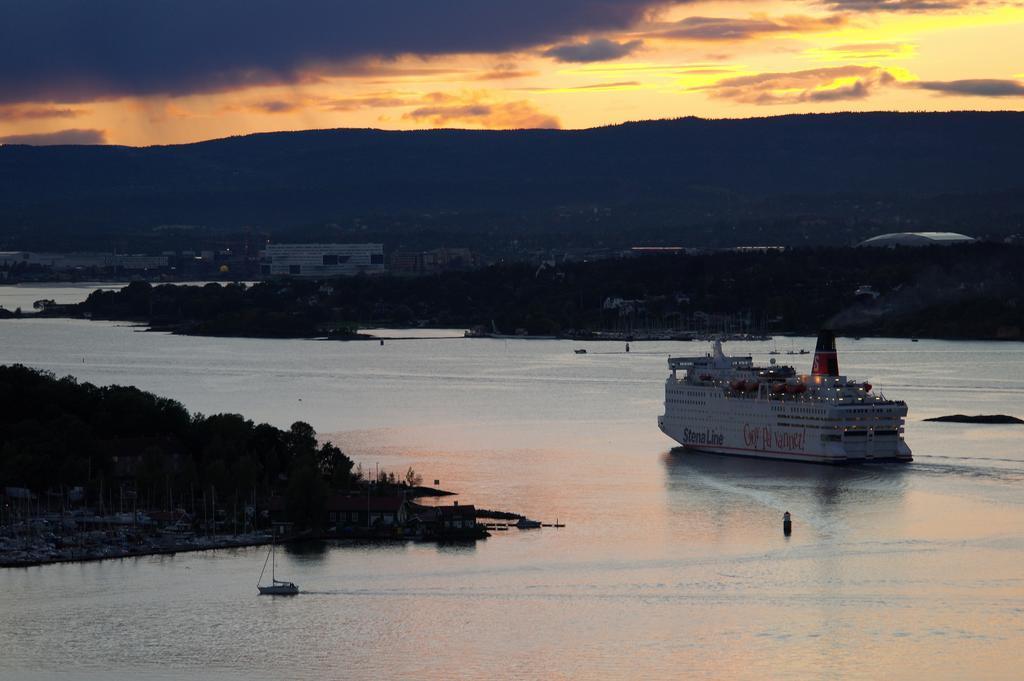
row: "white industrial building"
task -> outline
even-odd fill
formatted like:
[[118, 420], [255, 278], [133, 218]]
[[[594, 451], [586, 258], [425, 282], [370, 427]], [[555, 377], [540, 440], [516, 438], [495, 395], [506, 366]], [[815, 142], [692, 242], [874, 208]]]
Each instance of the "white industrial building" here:
[[383, 244], [363, 243], [365, 244], [268, 244], [264, 251], [260, 269], [264, 275], [284, 275], [308, 277], [326, 277], [364, 273], [368, 274], [383, 273], [385, 269]]

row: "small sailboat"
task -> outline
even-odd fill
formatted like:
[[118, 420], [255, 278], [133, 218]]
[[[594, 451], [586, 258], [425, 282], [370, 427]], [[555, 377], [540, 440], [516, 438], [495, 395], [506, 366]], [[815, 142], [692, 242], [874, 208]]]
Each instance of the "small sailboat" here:
[[[276, 541], [272, 540], [271, 547], [257, 583], [257, 587], [261, 595], [297, 595], [300, 589], [292, 582], [276, 580]], [[261, 585], [263, 575], [268, 561], [272, 564], [272, 579], [271, 584], [264, 586]]]

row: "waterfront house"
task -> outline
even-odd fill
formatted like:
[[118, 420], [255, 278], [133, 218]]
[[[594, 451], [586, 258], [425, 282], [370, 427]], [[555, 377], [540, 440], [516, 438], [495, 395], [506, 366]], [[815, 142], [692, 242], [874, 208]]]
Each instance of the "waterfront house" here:
[[410, 504], [410, 519], [421, 526], [423, 537], [475, 538], [482, 528], [477, 525], [475, 505], [461, 505], [456, 502], [451, 505], [429, 507], [416, 504]]
[[326, 526], [331, 527], [372, 527], [405, 525], [408, 519], [407, 505], [403, 496], [396, 496], [341, 495], [330, 496], [326, 505]]

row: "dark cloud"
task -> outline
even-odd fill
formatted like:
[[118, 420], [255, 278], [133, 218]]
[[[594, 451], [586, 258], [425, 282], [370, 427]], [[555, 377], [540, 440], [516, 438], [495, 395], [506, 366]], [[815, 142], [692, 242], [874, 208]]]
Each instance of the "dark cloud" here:
[[1015, 80], [995, 79], [965, 79], [949, 81], [922, 81], [913, 83], [914, 86], [922, 89], [934, 91], [947, 95], [959, 95], [989, 97], [1015, 97], [1024, 96], [1024, 83]]
[[298, 104], [282, 100], [269, 100], [256, 103], [253, 107], [258, 110], [267, 113], [288, 113], [298, 109]]
[[845, 23], [845, 17], [838, 15], [822, 18], [799, 16], [791, 16], [776, 18], [764, 18], [744, 19], [692, 16], [670, 24], [662, 24], [655, 27], [652, 34], [658, 37], [679, 40], [706, 41], [733, 41], [750, 39], [767, 34], [785, 32], [810, 32], [832, 29]]
[[886, 69], [873, 66], [849, 65], [792, 72], [766, 73], [724, 79], [710, 85], [699, 88], [714, 97], [743, 103], [766, 105], [842, 101], [868, 98], [880, 88], [897, 87], [928, 90], [944, 95], [988, 97], [1024, 97], [1024, 82], [1014, 80], [976, 79], [945, 81], [899, 81]]
[[49, 133], [19, 134], [0, 137], [0, 144], [19, 144], [40, 146], [59, 145], [83, 145], [104, 144], [106, 140], [105, 131], [94, 129], [68, 129]]
[[626, 29], [648, 18], [651, 10], [681, 0], [432, 0], [374, 0], [367, 2], [328, 0], [98, 0], [18, 0], [0, 3], [0, 79], [0, 101], [79, 101], [124, 95], [181, 94], [221, 91], [252, 85], [295, 82], [311, 71], [337, 73], [365, 62], [408, 54], [428, 56], [457, 53], [500, 53], [566, 41], [574, 36]]
[[489, 71], [475, 76], [473, 80], [506, 80], [532, 76], [537, 75], [537, 71], [528, 71], [520, 70], [516, 64], [507, 63], [498, 64]]
[[458, 105], [445, 105], [421, 107], [410, 112], [404, 116], [411, 119], [438, 119], [441, 123], [453, 120], [480, 118], [488, 116], [494, 111], [490, 105], [478, 104], [460, 104]]
[[927, 12], [956, 10], [975, 5], [987, 4], [986, 0], [825, 0], [821, 3], [833, 9], [848, 11], [865, 12]]
[[812, 90], [803, 94], [800, 101], [823, 102], [839, 101], [865, 98], [870, 94], [869, 86], [865, 80], [859, 79], [850, 85], [820, 90]]
[[396, 96], [384, 94], [360, 97], [335, 99], [330, 100], [326, 102], [324, 108], [334, 111], [352, 111], [360, 109], [373, 108], [383, 108], [407, 106], [416, 104], [415, 100], [410, 100]]
[[559, 45], [543, 51], [543, 55], [562, 62], [583, 63], [614, 60], [628, 55], [642, 46], [642, 41], [636, 40], [621, 43], [603, 38], [598, 38], [582, 42]]
[[80, 112], [67, 108], [45, 107], [9, 107], [0, 107], [0, 120], [27, 120], [57, 118], [73, 118], [80, 115]]
[[713, 84], [696, 89], [705, 91], [714, 97], [748, 104], [769, 105], [851, 100], [867, 98], [878, 87], [896, 83], [895, 78], [886, 70], [876, 67], [851, 65], [791, 72], [767, 73], [723, 79]]

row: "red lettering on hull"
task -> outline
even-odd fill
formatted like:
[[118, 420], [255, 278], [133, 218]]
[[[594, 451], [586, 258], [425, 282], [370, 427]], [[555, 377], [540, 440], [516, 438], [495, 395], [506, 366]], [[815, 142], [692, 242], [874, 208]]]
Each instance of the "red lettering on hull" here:
[[743, 430], [744, 445], [749, 449], [767, 451], [773, 447], [779, 451], [800, 452], [805, 451], [806, 439], [806, 433], [804, 429], [796, 430], [774, 430], [767, 426], [752, 426], [744, 423]]

